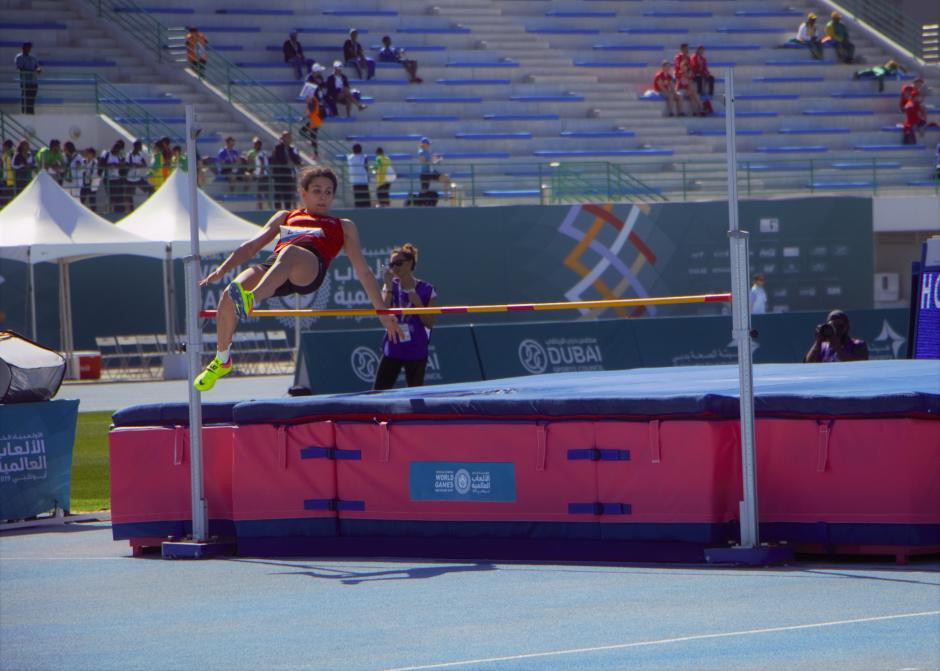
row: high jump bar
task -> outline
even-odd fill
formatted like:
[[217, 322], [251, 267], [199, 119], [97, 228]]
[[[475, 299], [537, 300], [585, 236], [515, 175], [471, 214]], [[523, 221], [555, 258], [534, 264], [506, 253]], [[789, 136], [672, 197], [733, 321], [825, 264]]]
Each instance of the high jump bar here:
[[[540, 303], [423, 307], [372, 309], [280, 309], [256, 310], [251, 313], [251, 317], [337, 317], [416, 314], [421, 315], [455, 314], [464, 313], [483, 313], [579, 309], [608, 308], [717, 302], [731, 302], [731, 293], [718, 293], [680, 296], [579, 301], [547, 302]], [[214, 318], [217, 314], [217, 310], [202, 310], [198, 316], [205, 318]]]

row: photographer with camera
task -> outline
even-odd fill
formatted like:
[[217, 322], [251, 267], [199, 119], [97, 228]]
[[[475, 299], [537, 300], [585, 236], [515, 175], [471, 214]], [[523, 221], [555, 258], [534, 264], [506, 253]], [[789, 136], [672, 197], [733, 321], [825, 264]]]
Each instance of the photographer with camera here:
[[867, 344], [861, 339], [852, 338], [849, 333], [849, 318], [843, 311], [837, 309], [830, 312], [825, 323], [816, 326], [814, 343], [804, 357], [804, 363], [821, 362], [859, 361], [870, 359]]

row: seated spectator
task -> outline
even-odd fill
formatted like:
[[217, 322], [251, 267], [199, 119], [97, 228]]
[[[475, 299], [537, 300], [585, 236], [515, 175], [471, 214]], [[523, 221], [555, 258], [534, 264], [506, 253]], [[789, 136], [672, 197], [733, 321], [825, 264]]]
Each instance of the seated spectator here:
[[14, 154], [14, 144], [12, 140], [6, 138], [2, 145], [2, 152], [0, 152], [0, 209], [4, 206], [13, 198], [15, 185], [12, 161]]
[[379, 60], [383, 62], [396, 62], [402, 65], [408, 74], [410, 83], [422, 83], [423, 80], [417, 76], [418, 65], [416, 60], [408, 59], [405, 58], [405, 49], [392, 47], [390, 36], [384, 36], [382, 39], [383, 48], [379, 51]]
[[240, 172], [239, 168], [241, 164], [239, 151], [235, 146], [236, 141], [234, 137], [230, 136], [225, 139], [225, 145], [217, 152], [217, 167], [219, 175], [228, 181], [230, 191], [233, 191]]
[[355, 28], [349, 30], [349, 37], [345, 42], [343, 46], [343, 59], [346, 66], [351, 65], [356, 68], [359, 79], [363, 79], [363, 73], [365, 73], [367, 79], [372, 79], [375, 74], [375, 61], [365, 56], [362, 46], [358, 41], [358, 32]]
[[905, 115], [904, 121], [902, 125], [902, 144], [909, 145], [917, 144], [917, 136], [918, 132], [922, 133], [924, 128], [927, 124], [926, 119], [926, 112], [923, 106], [918, 104], [913, 100], [909, 100], [905, 105], [903, 110]]
[[297, 39], [298, 31], [291, 31], [288, 39], [282, 45], [284, 61], [293, 67], [296, 79], [303, 79], [305, 72], [316, 62], [312, 59], [305, 58], [302, 46]]
[[817, 34], [816, 18], [816, 14], [811, 12], [807, 16], [806, 21], [800, 25], [796, 38], [790, 40], [790, 43], [799, 44], [808, 48], [813, 58], [819, 60], [823, 58], [822, 48], [821, 43]]
[[671, 65], [669, 61], [664, 60], [661, 64], [661, 68], [655, 73], [653, 81], [653, 90], [657, 92], [665, 101], [666, 116], [672, 117], [679, 113], [678, 100], [676, 92], [675, 81], [670, 72]]
[[863, 340], [850, 337], [849, 331], [850, 324], [848, 316], [841, 310], [833, 310], [829, 314], [825, 323], [816, 326], [814, 342], [804, 357], [804, 362], [839, 362], [868, 360], [869, 356], [867, 345]]
[[353, 194], [354, 206], [358, 208], [366, 208], [371, 207], [369, 184], [369, 173], [367, 157], [362, 152], [362, 146], [357, 143], [352, 147], [352, 153], [347, 155], [348, 177], [353, 190]]
[[346, 108], [347, 117], [351, 116], [351, 106], [356, 105], [361, 112], [368, 107], [354, 97], [353, 93], [349, 86], [348, 78], [343, 74], [341, 62], [337, 61], [333, 63], [334, 71], [326, 81], [326, 100], [330, 108], [332, 117], [337, 115], [337, 103], [342, 103]]
[[711, 74], [707, 64], [707, 60], [704, 54], [704, 46], [699, 45], [690, 59], [690, 63], [693, 77], [696, 84], [696, 89], [699, 96], [704, 95], [704, 88], [707, 83], [709, 97], [714, 95], [714, 85], [715, 79]]
[[834, 10], [831, 14], [831, 20], [827, 23], [821, 43], [823, 44], [832, 43], [835, 47], [837, 56], [840, 61], [847, 64], [853, 63], [854, 59], [855, 46], [849, 39], [848, 31], [845, 25], [841, 21], [841, 14]]
[[204, 77], [208, 57], [207, 46], [208, 41], [205, 35], [195, 26], [190, 26], [185, 37], [187, 60], [192, 68], [200, 78]]
[[[689, 110], [690, 116], [700, 116], [702, 112], [701, 102], [695, 89], [692, 85], [692, 74], [688, 60], [682, 60], [680, 69], [676, 74], [676, 93], [679, 99], [684, 98], [689, 102]], [[681, 107], [681, 103], [678, 103], [679, 111], [679, 116], [684, 116]]]
[[48, 172], [58, 184], [62, 183], [65, 168], [64, 161], [64, 155], [61, 148], [61, 142], [57, 139], [51, 139], [48, 146], [41, 148], [35, 155], [35, 162], [37, 169]]
[[16, 151], [11, 160], [11, 168], [13, 172], [14, 180], [14, 195], [19, 194], [31, 182], [36, 166], [34, 155], [30, 148], [28, 141], [24, 140], [17, 145]]
[[878, 92], [884, 92], [884, 79], [887, 77], [895, 77], [900, 78], [899, 72], [908, 72], [900, 64], [893, 60], [889, 60], [883, 65], [856, 71], [853, 76], [854, 79], [876, 79], [878, 83]]

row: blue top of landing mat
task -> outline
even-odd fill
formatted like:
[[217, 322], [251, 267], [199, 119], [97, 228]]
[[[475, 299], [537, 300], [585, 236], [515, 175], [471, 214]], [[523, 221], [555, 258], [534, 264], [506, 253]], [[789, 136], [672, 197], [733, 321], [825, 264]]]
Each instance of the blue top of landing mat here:
[[[737, 418], [739, 411], [737, 365], [697, 366], [551, 374], [409, 389], [246, 401], [234, 404], [204, 404], [205, 423], [234, 421], [240, 424], [293, 422], [308, 419], [367, 420], [389, 418], [410, 419], [433, 418], [468, 419], [598, 417], [646, 419], [676, 417]], [[831, 417], [940, 416], [940, 360], [889, 360], [845, 363], [809, 364], [766, 364], [754, 365], [755, 414], [759, 417]], [[113, 420], [116, 426], [151, 424], [187, 424], [186, 403], [138, 406], [118, 411]]]

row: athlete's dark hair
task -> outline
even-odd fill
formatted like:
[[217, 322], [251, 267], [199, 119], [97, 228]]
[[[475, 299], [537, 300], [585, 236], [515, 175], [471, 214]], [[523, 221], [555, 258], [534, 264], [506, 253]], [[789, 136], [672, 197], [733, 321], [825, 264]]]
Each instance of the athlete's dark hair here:
[[298, 185], [300, 189], [306, 191], [315, 179], [322, 177], [326, 177], [332, 182], [334, 194], [338, 186], [338, 181], [334, 172], [331, 168], [324, 166], [307, 166], [300, 171], [298, 177]]

